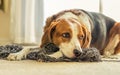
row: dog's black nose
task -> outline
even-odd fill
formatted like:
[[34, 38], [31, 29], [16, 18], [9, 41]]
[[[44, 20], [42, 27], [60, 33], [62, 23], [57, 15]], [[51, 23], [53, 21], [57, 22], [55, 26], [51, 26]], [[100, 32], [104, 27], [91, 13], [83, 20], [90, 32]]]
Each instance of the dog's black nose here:
[[73, 52], [77, 58], [78, 57], [82, 54], [81, 53], [79, 50], [76, 49], [75, 48]]

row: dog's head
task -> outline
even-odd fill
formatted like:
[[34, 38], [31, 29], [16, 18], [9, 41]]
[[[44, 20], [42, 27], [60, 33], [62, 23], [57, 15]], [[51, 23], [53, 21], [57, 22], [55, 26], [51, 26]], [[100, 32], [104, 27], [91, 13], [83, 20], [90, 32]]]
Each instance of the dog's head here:
[[88, 48], [90, 44], [91, 38], [90, 32], [87, 30], [86, 26], [82, 24], [77, 20], [73, 18], [68, 18], [70, 19], [60, 19], [52, 21], [49, 26], [45, 27], [44, 32], [44, 36], [43, 34], [42, 40], [41, 47], [48, 42], [52, 42], [53, 43], [59, 47], [61, 52], [67, 57], [69, 58], [73, 58], [77, 56], [79, 51], [82, 52], [82, 48]]

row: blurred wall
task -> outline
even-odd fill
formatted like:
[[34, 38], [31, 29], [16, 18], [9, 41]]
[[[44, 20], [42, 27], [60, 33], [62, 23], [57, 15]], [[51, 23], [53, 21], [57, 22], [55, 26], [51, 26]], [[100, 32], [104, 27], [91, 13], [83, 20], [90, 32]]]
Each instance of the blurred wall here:
[[103, 3], [103, 14], [104, 14], [111, 17], [112, 18], [119, 22], [120, 22], [120, 0], [104, 0], [102, 1]]
[[2, 44], [10, 42], [10, 0], [5, 0], [5, 4], [4, 8], [5, 6], [5, 11], [0, 10], [0, 44]]
[[99, 0], [44, 0], [44, 23], [47, 17], [52, 15], [60, 11], [68, 9], [75, 9], [73, 8], [79, 9], [83, 9], [89, 11], [99, 12]]

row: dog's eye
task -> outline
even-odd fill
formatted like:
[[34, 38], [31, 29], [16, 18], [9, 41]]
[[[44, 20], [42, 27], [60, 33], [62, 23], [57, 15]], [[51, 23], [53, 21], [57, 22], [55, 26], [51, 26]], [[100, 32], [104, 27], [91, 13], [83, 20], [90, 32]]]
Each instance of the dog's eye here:
[[84, 38], [84, 36], [82, 35], [78, 37], [80, 38], [78, 39], [83, 40]]
[[61, 35], [65, 38], [70, 38], [70, 34], [68, 33], [64, 33]]

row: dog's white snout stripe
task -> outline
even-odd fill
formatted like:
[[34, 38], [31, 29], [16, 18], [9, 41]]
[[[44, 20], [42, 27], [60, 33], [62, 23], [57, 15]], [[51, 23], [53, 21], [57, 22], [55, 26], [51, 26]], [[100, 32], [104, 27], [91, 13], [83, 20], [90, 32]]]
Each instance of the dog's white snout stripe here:
[[74, 42], [75, 44], [75, 49], [80, 50], [78, 51], [82, 52], [82, 49], [79, 42], [77, 43], [78, 42]]

